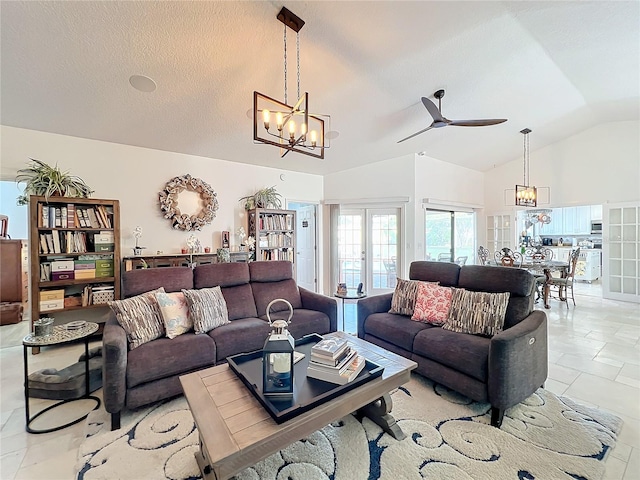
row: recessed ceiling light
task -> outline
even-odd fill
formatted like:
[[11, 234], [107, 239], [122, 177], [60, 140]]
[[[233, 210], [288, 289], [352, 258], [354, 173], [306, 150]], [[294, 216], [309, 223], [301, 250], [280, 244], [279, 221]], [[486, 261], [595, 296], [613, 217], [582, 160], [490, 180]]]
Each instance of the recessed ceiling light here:
[[325, 134], [325, 138], [328, 139], [334, 139], [338, 137], [340, 135], [338, 131], [329, 131]]
[[155, 91], [157, 87], [155, 81], [147, 76], [139, 75], [132, 75], [129, 80], [132, 87], [142, 92], [151, 92]]

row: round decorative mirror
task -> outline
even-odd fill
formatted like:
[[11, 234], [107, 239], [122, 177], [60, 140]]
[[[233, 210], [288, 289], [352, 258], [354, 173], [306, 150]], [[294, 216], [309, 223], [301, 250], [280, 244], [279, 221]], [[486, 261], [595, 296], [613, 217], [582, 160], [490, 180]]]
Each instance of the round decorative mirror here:
[[[210, 185], [202, 180], [187, 174], [182, 176], [174, 177], [166, 184], [164, 189], [159, 194], [160, 207], [164, 217], [170, 220], [173, 228], [187, 231], [196, 230], [201, 230], [203, 226], [210, 224], [215, 217], [219, 206], [215, 193]], [[182, 213], [178, 205], [180, 193], [185, 191], [189, 191], [197, 194], [200, 200], [200, 210], [194, 214]]]

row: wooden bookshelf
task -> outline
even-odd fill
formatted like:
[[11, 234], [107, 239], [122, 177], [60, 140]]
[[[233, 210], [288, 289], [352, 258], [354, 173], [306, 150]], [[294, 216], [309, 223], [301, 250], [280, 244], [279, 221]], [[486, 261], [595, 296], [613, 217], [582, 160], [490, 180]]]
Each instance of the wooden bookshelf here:
[[248, 220], [248, 228], [249, 234], [255, 238], [255, 261], [282, 260], [288, 260], [295, 264], [296, 220], [296, 214], [295, 210], [264, 209], [259, 208], [249, 211]]
[[[120, 299], [120, 220], [119, 201], [85, 198], [31, 196], [29, 215], [29, 243], [31, 302], [31, 328], [37, 319], [72, 310], [93, 309], [107, 306], [105, 298]], [[85, 270], [83, 278], [75, 278], [81, 270]], [[71, 300], [82, 303], [70, 305]], [[54, 267], [64, 267], [57, 272]], [[108, 289], [99, 294], [101, 288]], [[48, 299], [41, 302], [43, 297]]]

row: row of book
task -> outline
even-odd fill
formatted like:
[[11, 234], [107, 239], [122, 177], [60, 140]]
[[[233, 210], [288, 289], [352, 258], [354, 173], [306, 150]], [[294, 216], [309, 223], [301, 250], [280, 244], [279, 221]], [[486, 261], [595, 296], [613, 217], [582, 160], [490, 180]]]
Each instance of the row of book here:
[[292, 233], [289, 232], [285, 233], [270, 233], [263, 235], [259, 236], [259, 248], [268, 248], [289, 247], [293, 245]]
[[259, 223], [261, 230], [293, 230], [293, 215], [288, 214], [286, 215], [264, 215], [260, 216]]
[[64, 206], [50, 206], [40, 203], [38, 206], [38, 227], [43, 228], [113, 228], [113, 224], [112, 220], [113, 214], [111, 207], [102, 205], [86, 206], [71, 204]]
[[40, 253], [45, 254], [78, 253], [82, 253], [87, 252], [87, 242], [86, 233], [82, 232], [62, 231], [53, 231], [50, 233], [39, 233], [40, 243]]
[[357, 350], [344, 339], [327, 338], [319, 342], [312, 347], [307, 370], [307, 376], [332, 383], [343, 385], [355, 379], [364, 368], [366, 361], [362, 355], [358, 354]]
[[293, 262], [293, 249], [289, 249], [285, 250], [265, 250], [261, 251], [259, 256], [256, 260], [270, 261], [271, 260], [284, 260]]

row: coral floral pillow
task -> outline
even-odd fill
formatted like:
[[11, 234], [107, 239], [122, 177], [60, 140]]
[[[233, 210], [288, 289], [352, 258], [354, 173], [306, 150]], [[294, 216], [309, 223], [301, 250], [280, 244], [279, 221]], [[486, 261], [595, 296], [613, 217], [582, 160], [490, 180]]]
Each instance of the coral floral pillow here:
[[420, 321], [437, 325], [442, 325], [447, 321], [452, 301], [453, 290], [450, 288], [431, 283], [419, 283], [417, 293], [417, 298], [413, 314], [411, 318], [413, 320]]

